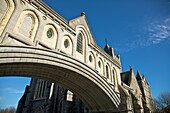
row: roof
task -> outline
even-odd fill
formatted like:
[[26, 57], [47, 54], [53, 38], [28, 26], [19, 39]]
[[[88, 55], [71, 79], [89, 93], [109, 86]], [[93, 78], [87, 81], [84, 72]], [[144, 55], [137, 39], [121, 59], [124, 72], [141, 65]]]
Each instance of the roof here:
[[82, 11], [81, 16], [69, 21], [69, 26], [73, 28], [71, 29], [74, 29], [76, 32], [76, 27], [79, 25], [83, 25], [84, 26], [86, 30], [89, 35], [90, 41], [93, 45], [96, 45], [96, 43], [91, 31], [86, 18], [85, 15], [84, 11], [83, 13]]
[[137, 76], [136, 77], [137, 81], [141, 81], [142, 79], [142, 78], [139, 72], [137, 70]]
[[112, 47], [108, 47], [110, 46], [106, 43], [104, 50], [104, 51], [110, 55], [111, 56], [113, 56], [112, 49]]
[[142, 78], [145, 83], [147, 83], [148, 87], [149, 85], [149, 84], [146, 79], [144, 75], [145, 74], [141, 74], [144, 76]]
[[131, 78], [131, 74], [132, 76], [131, 71], [128, 71], [126, 72], [121, 73], [121, 79], [126, 85], [130, 86]]

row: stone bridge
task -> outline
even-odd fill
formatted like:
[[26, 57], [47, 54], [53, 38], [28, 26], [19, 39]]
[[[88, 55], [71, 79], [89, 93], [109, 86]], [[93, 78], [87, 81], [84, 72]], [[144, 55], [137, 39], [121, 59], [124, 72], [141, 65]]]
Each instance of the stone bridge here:
[[15, 76], [32, 77], [44, 79], [58, 84], [70, 90], [74, 93], [79, 96], [82, 101], [87, 105], [90, 110], [98, 112], [98, 111], [102, 111], [106, 112], [111, 111], [116, 111], [120, 103], [120, 96], [119, 92], [118, 87], [121, 83], [120, 75], [121, 71], [121, 65], [119, 55], [115, 56], [114, 53], [113, 48], [108, 47], [108, 51], [107, 49], [106, 52], [96, 45], [94, 38], [91, 32], [84, 14], [83, 12], [81, 16], [68, 22], [58, 14], [50, 8], [40, 0], [1, 0], [0, 7], [0, 76]]

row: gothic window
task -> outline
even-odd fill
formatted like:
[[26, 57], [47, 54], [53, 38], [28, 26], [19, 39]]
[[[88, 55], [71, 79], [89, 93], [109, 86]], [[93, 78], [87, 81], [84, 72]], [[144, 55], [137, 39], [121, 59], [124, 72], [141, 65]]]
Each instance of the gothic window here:
[[108, 66], [106, 64], [106, 77], [109, 78]]
[[77, 37], [77, 51], [82, 54], [82, 35], [79, 33]]
[[47, 85], [47, 81], [39, 79], [37, 83], [37, 85], [35, 93], [35, 99], [42, 98], [45, 96], [46, 87]]

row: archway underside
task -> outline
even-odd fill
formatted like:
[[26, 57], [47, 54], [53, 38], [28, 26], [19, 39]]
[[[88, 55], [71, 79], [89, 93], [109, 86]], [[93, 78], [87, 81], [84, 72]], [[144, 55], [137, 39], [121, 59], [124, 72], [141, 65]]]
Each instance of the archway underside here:
[[113, 89], [109, 86], [107, 82], [94, 71], [84, 64], [66, 55], [47, 50], [40, 49], [36, 48], [26, 47], [0, 46], [0, 77], [7, 76], [18, 76], [29, 77], [45, 79], [46, 80], [51, 81], [60, 85], [67, 89], [71, 90], [74, 93], [79, 96], [80, 99], [87, 105], [90, 110], [95, 111], [115, 111], [117, 108], [120, 102], [119, 98], [115, 93]]

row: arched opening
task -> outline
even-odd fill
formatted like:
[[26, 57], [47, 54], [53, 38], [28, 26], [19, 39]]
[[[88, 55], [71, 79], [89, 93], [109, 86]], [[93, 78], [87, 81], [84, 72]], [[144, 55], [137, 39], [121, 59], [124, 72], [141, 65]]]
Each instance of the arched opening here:
[[82, 34], [80, 32], [77, 37], [77, 45], [76, 49], [79, 53], [83, 54], [83, 41]]
[[107, 64], [106, 66], [106, 76], [108, 80], [109, 78], [109, 70]]
[[32, 30], [34, 26], [34, 21], [32, 16], [31, 15], [27, 15], [24, 19], [19, 30], [19, 33], [23, 34], [25, 37], [29, 37], [30, 39], [32, 32]]
[[73, 53], [73, 44], [71, 38], [67, 35], [62, 38], [61, 48], [60, 48], [62, 52], [67, 54], [72, 55]]
[[107, 63], [105, 67], [105, 70], [106, 74], [105, 72], [106, 77], [109, 82], [112, 82], [111, 70], [109, 64]]
[[50, 25], [45, 25], [44, 29], [42, 33], [41, 40], [40, 38], [40, 43], [43, 44], [43, 45], [53, 49], [57, 48], [56, 47], [58, 37], [57, 30], [53, 25], [49, 24]]
[[95, 68], [95, 58], [92, 52], [89, 52], [88, 61], [89, 66], [92, 66], [90, 67]]
[[80, 30], [77, 35], [76, 46], [75, 44], [76, 50], [76, 58], [83, 62], [85, 62], [85, 39], [84, 35]]
[[38, 19], [36, 15], [33, 11], [32, 11], [27, 10], [23, 11], [20, 15], [18, 20], [13, 31], [17, 34], [23, 37], [32, 41], [34, 41], [37, 30], [39, 23]]
[[116, 89], [118, 90], [118, 83], [116, 70], [113, 68], [112, 71], [112, 76], [113, 80], [112, 81]]
[[104, 75], [103, 68], [103, 62], [101, 58], [100, 57], [97, 64], [98, 66], [98, 70], [99, 74]]

